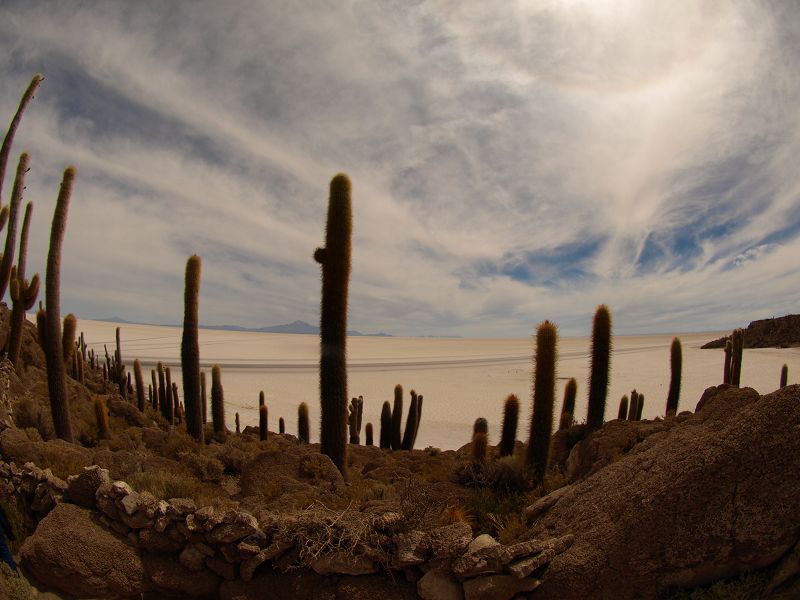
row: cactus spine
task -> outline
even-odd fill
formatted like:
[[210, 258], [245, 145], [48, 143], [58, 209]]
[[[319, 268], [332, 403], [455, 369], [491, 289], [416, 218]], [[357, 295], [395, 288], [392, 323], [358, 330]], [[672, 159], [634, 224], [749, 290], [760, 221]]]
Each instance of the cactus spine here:
[[629, 399], [627, 395], [623, 395], [620, 401], [619, 409], [617, 418], [623, 420], [627, 418]]
[[181, 349], [181, 357], [184, 403], [186, 414], [186, 424], [188, 433], [197, 440], [203, 440], [203, 427], [200, 382], [200, 365], [198, 332], [199, 320], [199, 294], [201, 270], [201, 261], [199, 256], [193, 254], [187, 261], [185, 273], [184, 319]]
[[666, 406], [666, 417], [673, 416], [677, 414], [680, 392], [682, 369], [682, 347], [679, 339], [676, 336], [671, 343], [670, 354], [671, 377]]
[[21, 203], [24, 187], [25, 176], [29, 168], [29, 155], [23, 151], [20, 157], [14, 182], [12, 194], [9, 207], [8, 226], [5, 247], [0, 264], [0, 299], [4, 296], [9, 283], [14, 258], [16, 239], [16, 232], [19, 207]]
[[145, 412], [145, 403], [144, 384], [140, 360], [135, 358], [134, 365], [134, 374], [136, 386], [137, 406], [140, 412]]
[[574, 415], [575, 402], [577, 389], [577, 381], [572, 377], [565, 386], [561, 415], [560, 414], [559, 430], [568, 428], [572, 426]]
[[401, 429], [403, 406], [403, 389], [401, 385], [397, 384], [394, 389], [394, 402], [392, 411], [391, 434], [391, 450], [400, 450], [402, 446]]
[[301, 444], [310, 444], [310, 439], [309, 414], [307, 403], [303, 402], [302, 401], [298, 407], [298, 439]]
[[365, 442], [367, 446], [373, 446], [373, 427], [371, 422], [367, 422], [365, 426], [365, 435], [366, 439]]
[[268, 409], [265, 403], [259, 406], [259, 437], [260, 441], [268, 441]]
[[215, 364], [212, 368], [211, 405], [212, 411], [213, 429], [216, 434], [226, 434], [224, 401], [223, 388], [221, 380], [221, 371], [219, 365]]
[[53, 218], [46, 271], [46, 315], [44, 333], [45, 338], [48, 385], [52, 415], [56, 436], [69, 442], [74, 441], [70, 416], [66, 382], [66, 370], [61, 342], [60, 297], [60, 275], [61, 253], [66, 225], [67, 213], [75, 175], [74, 167], [68, 167], [64, 172]]
[[533, 413], [526, 460], [527, 465], [534, 480], [539, 482], [543, 480], [549, 461], [549, 451], [552, 428], [557, 356], [557, 331], [555, 325], [549, 321], [545, 321], [537, 328], [534, 384]]
[[780, 388], [786, 387], [788, 383], [788, 365], [784, 364], [781, 369], [780, 382]]
[[519, 399], [513, 393], [506, 398], [504, 405], [504, 412], [500, 448], [500, 456], [512, 456], [515, 448], [519, 411]]
[[382, 406], [380, 422], [380, 430], [379, 447], [383, 449], [387, 449], [391, 448], [392, 428], [392, 412], [391, 407], [388, 401], [385, 401]]
[[611, 317], [607, 305], [599, 305], [596, 311], [593, 323], [591, 370], [588, 408], [587, 425], [590, 430], [599, 428], [603, 424], [609, 380], [611, 344]]
[[321, 424], [320, 440], [322, 453], [328, 455], [343, 475], [347, 479], [346, 465], [347, 429], [347, 386], [346, 341], [348, 289], [351, 266], [351, 246], [352, 224], [351, 187], [349, 178], [343, 174], [337, 174], [331, 181], [326, 230], [325, 247], [315, 250], [314, 258], [322, 267], [322, 290], [320, 334], [321, 338], [320, 382]]

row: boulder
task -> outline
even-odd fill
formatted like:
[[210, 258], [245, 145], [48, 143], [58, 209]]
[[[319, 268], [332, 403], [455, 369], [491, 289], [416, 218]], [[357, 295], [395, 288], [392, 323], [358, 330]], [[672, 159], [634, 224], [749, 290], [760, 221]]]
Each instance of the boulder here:
[[80, 597], [137, 597], [147, 588], [142, 562], [136, 550], [127, 543], [97, 523], [93, 518], [90, 509], [63, 503], [56, 506], [39, 524], [35, 532], [24, 543], [20, 553], [23, 566], [42, 584], [68, 594]]
[[68, 486], [66, 492], [67, 500], [78, 505], [90, 508], [96, 507], [96, 494], [97, 490], [102, 484], [106, 483], [110, 485], [111, 481], [108, 470], [95, 465], [92, 466], [84, 467], [83, 472], [77, 475], [70, 476], [68, 479]]
[[754, 390], [726, 388], [708, 396], [700, 411], [658, 435], [647, 438], [624, 457], [572, 487], [533, 527], [528, 536], [575, 534], [573, 546], [553, 559], [535, 596], [544, 600], [559, 598], [563, 600], [602, 596], [620, 600], [655, 596], [664, 588], [691, 588], [771, 565], [791, 549], [800, 535], [800, 513], [797, 509], [800, 480], [790, 475], [800, 472], [800, 386], [792, 385], [760, 398]]
[[464, 600], [464, 592], [461, 583], [446, 569], [434, 569], [424, 574], [421, 579], [417, 582], [417, 594], [424, 600]]

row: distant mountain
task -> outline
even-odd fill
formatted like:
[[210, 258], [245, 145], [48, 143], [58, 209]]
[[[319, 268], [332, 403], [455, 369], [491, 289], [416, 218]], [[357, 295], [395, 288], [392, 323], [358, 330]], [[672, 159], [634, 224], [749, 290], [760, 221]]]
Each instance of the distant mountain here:
[[[250, 328], [234, 325], [200, 325], [201, 329], [229, 331], [253, 332], [268, 333], [295, 334], [304, 334], [319, 335], [319, 327], [310, 324], [304, 321], [298, 320], [291, 323], [257, 328]], [[365, 334], [355, 330], [350, 330], [346, 333], [350, 336], [391, 337], [391, 334], [387, 334], [382, 332]], [[133, 322], [117, 317], [94, 319], [99, 321], [123, 324], [142, 324]], [[172, 327], [182, 327], [182, 325], [166, 325]]]

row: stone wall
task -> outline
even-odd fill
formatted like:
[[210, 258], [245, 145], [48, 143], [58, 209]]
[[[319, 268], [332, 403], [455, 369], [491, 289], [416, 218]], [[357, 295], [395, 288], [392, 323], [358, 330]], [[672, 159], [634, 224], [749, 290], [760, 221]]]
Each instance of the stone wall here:
[[[19, 497], [34, 522], [43, 518], [61, 502], [86, 508], [99, 526], [113, 532], [141, 557], [157, 555], [178, 560], [186, 585], [176, 573], [168, 583], [144, 569], [141, 582], [114, 590], [114, 594], [137, 594], [146, 589], [164, 589], [187, 596], [217, 596], [225, 581], [246, 583], [268, 570], [283, 572], [301, 567], [321, 576], [363, 576], [390, 571], [406, 581], [415, 582], [418, 596], [430, 600], [457, 598], [511, 598], [538, 585], [537, 570], [572, 544], [571, 536], [503, 546], [486, 534], [473, 538], [470, 525], [460, 522], [423, 531], [405, 529], [402, 515], [396, 512], [330, 511], [323, 508], [296, 513], [261, 515], [261, 522], [245, 511], [196, 506], [192, 499], [159, 500], [147, 492], [136, 492], [125, 481], [111, 481], [107, 470], [93, 465], [65, 482], [28, 462], [21, 468], [0, 461], [0, 475], [8, 490]], [[35, 576], [49, 579], [53, 561], [68, 572], [68, 557], [81, 554], [81, 548], [64, 549], [80, 536], [65, 535], [50, 543], [35, 540], [38, 529], [23, 548], [23, 563]], [[69, 572], [48, 580], [47, 585], [69, 585]], [[108, 593], [106, 577], [101, 577], [103, 589], [83, 589], [82, 593]], [[210, 582], [204, 587], [197, 587], [197, 581]]]

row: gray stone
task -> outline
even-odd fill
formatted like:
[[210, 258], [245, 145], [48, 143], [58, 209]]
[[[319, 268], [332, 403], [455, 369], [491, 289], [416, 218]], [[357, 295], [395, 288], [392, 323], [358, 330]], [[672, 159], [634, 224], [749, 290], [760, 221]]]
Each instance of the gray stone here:
[[467, 553], [473, 553], [484, 548], [489, 547], [496, 546], [500, 544], [493, 537], [488, 534], [481, 534], [474, 539], [467, 547]]
[[401, 533], [394, 536], [395, 549], [395, 553], [392, 560], [392, 566], [398, 569], [421, 564], [426, 561], [426, 554], [429, 547], [427, 540], [426, 534], [421, 531], [413, 530], [406, 533]]
[[457, 522], [445, 526], [434, 529], [428, 532], [426, 536], [426, 541], [430, 546], [433, 557], [437, 559], [449, 558], [459, 556], [465, 552], [472, 540], [472, 530], [469, 524], [462, 522]]
[[258, 522], [255, 517], [247, 513], [236, 511], [229, 517], [229, 521], [217, 526], [207, 534], [208, 539], [213, 543], [229, 543], [243, 539], [257, 532], [258, 530]]

